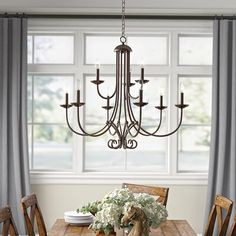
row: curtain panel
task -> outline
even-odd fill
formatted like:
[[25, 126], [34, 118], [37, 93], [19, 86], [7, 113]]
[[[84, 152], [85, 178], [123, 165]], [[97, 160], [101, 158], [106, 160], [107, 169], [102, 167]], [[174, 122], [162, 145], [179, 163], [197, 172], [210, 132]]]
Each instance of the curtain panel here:
[[206, 215], [205, 220], [208, 216], [216, 195], [219, 194], [229, 198], [234, 201], [234, 205], [232, 213], [232, 217], [235, 215], [236, 195], [236, 20], [215, 20], [213, 26], [213, 72], [212, 123], [211, 146], [211, 150], [209, 168], [209, 174], [206, 209]]
[[0, 208], [8, 204], [11, 206], [13, 214], [19, 233], [21, 234], [25, 233], [25, 229], [22, 215], [20, 207], [20, 201], [21, 197], [29, 193], [29, 189], [30, 185], [29, 180], [28, 150], [27, 131], [27, 20], [22, 18], [0, 18]]

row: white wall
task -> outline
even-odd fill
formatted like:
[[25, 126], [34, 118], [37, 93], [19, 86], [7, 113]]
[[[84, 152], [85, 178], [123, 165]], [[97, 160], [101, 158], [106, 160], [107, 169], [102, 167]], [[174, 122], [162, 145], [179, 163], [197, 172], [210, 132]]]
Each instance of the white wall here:
[[[51, 227], [57, 218], [63, 218], [63, 212], [70, 210], [75, 210], [88, 202], [100, 199], [108, 192], [116, 188], [120, 188], [120, 185], [68, 185], [70, 184], [62, 185], [49, 185], [43, 184], [45, 185], [32, 185], [32, 191], [36, 193], [38, 198], [39, 203], [48, 229]], [[197, 233], [202, 232], [203, 223], [204, 219], [205, 201], [206, 197], [206, 190], [207, 186], [186, 186], [188, 185], [180, 186], [175, 185], [173, 186], [167, 186], [170, 188], [169, 192], [169, 196], [167, 205], [167, 209], [169, 213], [169, 219], [186, 219]]]
[[[121, 0], [117, 1], [113, 0], [101, 0], [97, 1], [91, 0], [66, 0], [68, 1], [60, 0], [42, 0], [38, 1], [26, 0], [0, 0], [0, 11], [5, 12], [27, 12], [25, 13], [33, 12], [66, 13], [70, 12], [77, 13], [89, 14], [93, 13], [96, 14], [101, 13], [107, 14], [120, 13], [121, 9]], [[138, 14], [138, 13], [145, 14], [165, 13], [166, 14], [176, 13], [189, 14], [193, 13], [194, 14], [198, 13], [199, 14], [234, 14], [236, 9], [236, 0], [229, 0], [225, 1], [221, 0], [154, 0], [126, 0], [126, 8], [127, 13]]]

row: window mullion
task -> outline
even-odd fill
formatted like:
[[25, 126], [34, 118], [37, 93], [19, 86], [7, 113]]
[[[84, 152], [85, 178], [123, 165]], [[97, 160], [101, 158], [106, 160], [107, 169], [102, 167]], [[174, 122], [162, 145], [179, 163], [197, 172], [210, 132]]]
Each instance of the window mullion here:
[[[170, 55], [171, 61], [170, 60], [171, 66], [171, 70], [169, 88], [170, 90], [169, 95], [170, 93], [169, 100], [170, 100], [169, 105], [169, 118], [170, 130], [172, 130], [176, 127], [178, 120], [178, 114], [177, 110], [174, 105], [177, 103], [178, 99], [178, 72], [177, 68], [178, 54], [178, 37], [176, 32], [172, 32], [171, 37], [171, 51], [170, 49], [171, 57]], [[169, 159], [170, 175], [176, 175], [177, 171], [177, 136], [178, 132], [173, 135], [169, 136], [169, 146], [168, 144], [169, 149], [168, 151], [169, 155]]]
[[[74, 101], [76, 98], [76, 92], [79, 88], [81, 92], [81, 96], [83, 100], [85, 99], [85, 95], [84, 93], [85, 89], [84, 84], [83, 61], [84, 55], [84, 50], [83, 33], [82, 31], [78, 29], [75, 34], [75, 49], [74, 53], [75, 57], [75, 72], [74, 77], [75, 75], [74, 86]], [[84, 166], [84, 138], [75, 134], [73, 136], [73, 143], [74, 149], [73, 154], [73, 161], [74, 165], [73, 168], [76, 174], [80, 174], [83, 172]], [[77, 114], [76, 109], [73, 109], [73, 122], [75, 128], [77, 125]], [[82, 112], [82, 120], [81, 121], [83, 125], [84, 123], [84, 112]], [[81, 108], [79, 109], [83, 109], [82, 111], [85, 109]]]

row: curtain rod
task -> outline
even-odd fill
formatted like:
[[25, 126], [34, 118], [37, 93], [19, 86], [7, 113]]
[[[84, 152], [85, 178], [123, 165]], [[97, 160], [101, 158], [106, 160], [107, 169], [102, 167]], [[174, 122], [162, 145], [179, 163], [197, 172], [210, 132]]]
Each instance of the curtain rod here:
[[[120, 19], [121, 15], [102, 15], [94, 14], [96, 15], [74, 14], [48, 14], [18, 13], [14, 14], [10, 13], [3, 13], [5, 14], [0, 14], [0, 17], [23, 17], [35, 19]], [[213, 15], [126, 15], [125, 17], [126, 19], [149, 20], [204, 20], [225, 19], [230, 19], [228, 20], [236, 19], [236, 15], [219, 15], [221, 16]]]

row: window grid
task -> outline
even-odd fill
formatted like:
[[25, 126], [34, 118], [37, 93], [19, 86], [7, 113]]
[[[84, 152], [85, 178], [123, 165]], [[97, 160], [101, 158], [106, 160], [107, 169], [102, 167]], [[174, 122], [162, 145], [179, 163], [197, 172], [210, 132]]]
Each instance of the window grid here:
[[[178, 76], [184, 74], [185, 69], [187, 74], [196, 75], [210, 76], [211, 66], [203, 66], [209, 69], [203, 69], [202, 66], [178, 66], [178, 47], [175, 46], [178, 44], [178, 35], [188, 34], [189, 35], [196, 34], [190, 31], [186, 33], [186, 28], [183, 32], [169, 31], [169, 39], [170, 51], [168, 57], [170, 61], [170, 66], [159, 66], [145, 65], [146, 76], [149, 76], [149, 73], [155, 75], [159, 74], [164, 75], [168, 74], [170, 78], [170, 81], [168, 89], [170, 94], [172, 92], [173, 96], [169, 100], [168, 105], [172, 105], [170, 109], [172, 110], [170, 116], [174, 116], [167, 119], [170, 121], [171, 126], [175, 127], [175, 123], [177, 122], [177, 112], [173, 112], [173, 101], [177, 101], [178, 94], [176, 89], [178, 86]], [[86, 34], [93, 34], [93, 30], [87, 31], [82, 28], [73, 32], [75, 36], [74, 43], [75, 41], [74, 52], [74, 65], [48, 65], [50, 64], [39, 65], [29, 64], [29, 70], [30, 74], [42, 74], [50, 72], [60, 74], [60, 71], [67, 71], [74, 75], [75, 79], [75, 89], [79, 86], [85, 88], [84, 79], [86, 74], [94, 75], [94, 66], [84, 64], [85, 59], [85, 44], [84, 42]], [[168, 138], [168, 148], [167, 152], [168, 160], [168, 169], [166, 173], [168, 175], [184, 174], [178, 172], [177, 154], [178, 142], [177, 137], [171, 137]], [[75, 148], [73, 161], [73, 165], [77, 163], [80, 167], [73, 167], [70, 173], [78, 174], [83, 173], [85, 168], [85, 162], [83, 158], [85, 158], [85, 144], [80, 137], [74, 137], [74, 147], [79, 145], [83, 148]], [[112, 74], [114, 71], [114, 66], [108, 65], [104, 65], [104, 74]], [[134, 66], [134, 74], [139, 74], [139, 66]], [[195, 124], [183, 124], [183, 127], [188, 126], [195, 126]], [[79, 56], [78, 50], [84, 55], [84, 57]], [[174, 147], [175, 152], [169, 147]], [[34, 35], [38, 31], [32, 31]], [[80, 153], [79, 158], [75, 157]], [[136, 31], [135, 35], [140, 35]], [[207, 126], [207, 124], [203, 124], [202, 126]], [[113, 28], [111, 32], [115, 32]], [[97, 35], [98, 30], [95, 31]], [[34, 39], [32, 41], [34, 44]], [[106, 34], [110, 34], [106, 32]], [[84, 98], [85, 94], [83, 94]]]

